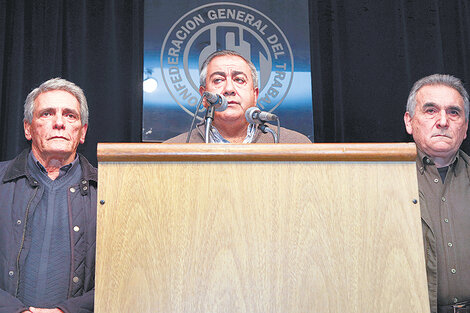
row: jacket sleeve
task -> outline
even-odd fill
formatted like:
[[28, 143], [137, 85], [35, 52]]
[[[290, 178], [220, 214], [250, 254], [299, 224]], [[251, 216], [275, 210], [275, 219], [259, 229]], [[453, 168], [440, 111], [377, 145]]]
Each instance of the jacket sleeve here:
[[28, 309], [23, 303], [13, 296], [7, 292], [2, 289], [0, 289], [0, 313], [19, 313], [24, 311]]
[[82, 296], [70, 298], [58, 305], [57, 307], [65, 313], [94, 313], [94, 288], [88, 292], [84, 293]]

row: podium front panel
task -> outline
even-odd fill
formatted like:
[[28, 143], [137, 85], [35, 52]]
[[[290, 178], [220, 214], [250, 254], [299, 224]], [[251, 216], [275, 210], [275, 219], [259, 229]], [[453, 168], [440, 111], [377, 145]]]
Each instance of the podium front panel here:
[[[209, 161], [137, 161], [99, 162], [98, 225], [95, 312], [245, 312], [254, 313], [277, 312], [295, 313], [302, 312], [429, 312], [419, 207], [415, 161], [299, 161], [294, 157], [292, 161]], [[157, 150], [171, 145], [159, 145]]]

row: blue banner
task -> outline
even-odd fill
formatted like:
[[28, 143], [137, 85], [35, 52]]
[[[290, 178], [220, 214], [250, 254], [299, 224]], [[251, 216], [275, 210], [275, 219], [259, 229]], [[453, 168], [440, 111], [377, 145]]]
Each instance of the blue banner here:
[[259, 78], [259, 96], [257, 105], [261, 110], [273, 112], [280, 117], [281, 126], [296, 130], [306, 135], [313, 141], [313, 123], [307, 0], [282, 3], [274, 3], [268, 0], [255, 1], [219, 2], [200, 1], [196, 7], [192, 1], [183, 0], [167, 1], [146, 0], [145, 4], [143, 126], [143, 141], [162, 141], [188, 130], [199, 98], [199, 67], [209, 55], [217, 50], [227, 49], [236, 51], [253, 62], [257, 69]]

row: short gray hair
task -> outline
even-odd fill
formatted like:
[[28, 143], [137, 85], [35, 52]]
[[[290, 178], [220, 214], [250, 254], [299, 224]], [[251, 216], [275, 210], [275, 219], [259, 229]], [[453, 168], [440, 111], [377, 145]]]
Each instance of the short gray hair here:
[[407, 102], [406, 110], [412, 118], [414, 116], [417, 102], [416, 97], [418, 92], [422, 87], [430, 85], [443, 85], [454, 89], [463, 97], [465, 116], [466, 120], [468, 120], [469, 114], [469, 96], [460, 79], [450, 75], [444, 74], [434, 74], [420, 79], [414, 84], [410, 92]]
[[250, 69], [254, 88], [258, 87], [258, 75], [256, 69], [256, 68], [253, 63], [249, 60], [248, 60], [239, 53], [235, 51], [229, 50], [221, 50], [215, 52], [208, 56], [206, 60], [203, 63], [200, 70], [200, 86], [205, 87], [206, 87], [207, 69], [208, 65], [212, 60], [213, 59], [220, 56], [237, 56], [243, 59], [248, 65]]
[[86, 98], [82, 89], [78, 86], [71, 82], [61, 78], [57, 77], [44, 82], [38, 87], [32, 90], [28, 95], [25, 101], [24, 108], [24, 121], [31, 124], [32, 122], [34, 111], [34, 103], [38, 96], [43, 93], [50, 91], [58, 90], [62, 90], [68, 92], [74, 96], [78, 101], [80, 105], [80, 116], [82, 125], [88, 124], [88, 118], [89, 114], [87, 102]]

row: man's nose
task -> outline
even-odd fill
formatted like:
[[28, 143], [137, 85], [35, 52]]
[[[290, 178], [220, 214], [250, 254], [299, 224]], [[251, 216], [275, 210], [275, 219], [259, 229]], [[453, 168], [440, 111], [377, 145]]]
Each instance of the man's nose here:
[[447, 128], [448, 126], [448, 119], [447, 112], [445, 110], [441, 110], [438, 117], [438, 124], [437, 122], [438, 127], [443, 128]]
[[235, 91], [233, 82], [231, 78], [227, 78], [226, 81], [224, 88], [223, 93], [224, 96], [233, 95], [235, 94]]
[[53, 128], [56, 129], [64, 129], [65, 127], [64, 121], [64, 117], [60, 114], [58, 114], [55, 116]]

